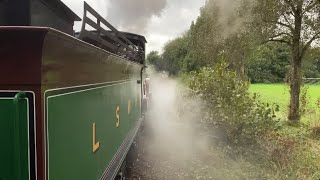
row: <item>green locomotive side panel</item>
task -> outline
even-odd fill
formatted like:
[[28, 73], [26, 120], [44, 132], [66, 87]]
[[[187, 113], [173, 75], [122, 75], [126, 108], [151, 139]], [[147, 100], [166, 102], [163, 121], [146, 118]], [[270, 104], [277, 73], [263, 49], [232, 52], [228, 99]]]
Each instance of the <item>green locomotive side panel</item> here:
[[47, 100], [47, 130], [48, 136], [47, 140], [48, 166], [48, 176], [50, 180], [71, 179], [83, 180], [94, 179], [100, 179], [105, 170], [117, 152], [129, 131], [133, 128], [140, 116], [141, 109], [140, 102], [140, 85], [136, 80], [127, 82], [96, 87], [60, 94], [52, 95], [48, 95]]
[[29, 146], [28, 135], [28, 125], [29, 121], [28, 114], [28, 103], [27, 99], [23, 99], [19, 100], [18, 104], [15, 104], [13, 98], [6, 98], [0, 97], [0, 141], [1, 145], [0, 152], [0, 180], [25, 180], [29, 179], [29, 163], [28, 159], [29, 157], [28, 150]]

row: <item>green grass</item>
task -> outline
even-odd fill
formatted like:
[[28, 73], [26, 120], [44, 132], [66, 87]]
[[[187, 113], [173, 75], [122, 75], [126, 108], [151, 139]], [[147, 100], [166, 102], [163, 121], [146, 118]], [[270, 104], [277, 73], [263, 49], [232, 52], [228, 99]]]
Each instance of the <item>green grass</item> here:
[[[289, 89], [288, 85], [282, 84], [252, 84], [249, 89], [250, 93], [257, 93], [260, 97], [261, 102], [273, 104], [274, 103], [279, 105], [280, 107], [280, 116], [285, 117], [287, 116], [289, 101], [290, 96]], [[308, 86], [308, 94], [310, 98], [310, 101], [309, 106], [311, 107], [315, 107], [316, 102], [319, 97], [320, 99], [320, 85], [306, 85], [307, 88]], [[307, 114], [306, 116], [302, 118], [305, 122], [310, 120], [310, 114]]]
[[308, 92], [309, 99], [308, 112], [302, 116], [301, 121], [302, 123], [297, 126], [293, 126], [287, 123], [288, 107], [290, 94], [288, 85], [282, 84], [252, 84], [249, 88], [250, 93], [255, 93], [259, 94], [261, 102], [272, 104], [274, 103], [280, 105], [280, 112], [276, 115], [282, 120], [278, 123], [277, 134], [279, 137], [290, 138], [294, 139], [297, 144], [295, 146], [290, 156], [294, 156], [293, 159], [287, 167], [283, 170], [279, 170], [276, 174], [279, 173], [280, 175], [284, 173], [292, 175], [296, 175], [300, 174], [302, 177], [297, 179], [314, 179], [319, 178], [320, 172], [320, 154], [319, 147], [320, 143], [319, 139], [320, 137], [312, 135], [312, 128], [316, 127], [320, 127], [320, 108], [316, 108], [316, 102], [320, 96], [320, 85], [306, 85]]
[[286, 110], [288, 106], [289, 98], [289, 91], [288, 86], [287, 86], [283, 84], [251, 84], [249, 90], [252, 94], [255, 93], [259, 95], [262, 102], [269, 103], [275, 103], [279, 105], [280, 107], [280, 111], [286, 111]]

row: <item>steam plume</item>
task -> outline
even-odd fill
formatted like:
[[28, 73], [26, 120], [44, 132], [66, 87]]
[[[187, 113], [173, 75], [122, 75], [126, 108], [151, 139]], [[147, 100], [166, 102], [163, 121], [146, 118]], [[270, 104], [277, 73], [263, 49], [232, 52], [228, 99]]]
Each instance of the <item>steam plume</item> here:
[[[219, 10], [219, 14], [218, 21], [221, 26], [222, 26], [223, 30], [223, 37], [225, 38], [238, 32], [244, 30], [245, 26], [245, 24], [252, 21], [252, 17], [251, 10], [252, 6], [255, 4], [255, 0], [212, 0], [208, 2], [211, 3], [211, 10], [215, 9], [216, 11], [217, 9], [212, 7], [217, 7]], [[242, 12], [238, 11], [241, 9], [246, 9], [246, 11], [242, 11]]]
[[110, 19], [112, 23], [118, 28], [123, 29], [121, 30], [128, 31], [138, 33], [144, 33], [145, 29], [148, 22], [152, 16], [160, 16], [162, 11], [166, 6], [168, 0], [109, 0], [110, 2], [108, 6], [108, 15], [107, 19]]
[[208, 116], [208, 108], [201, 97], [175, 80], [163, 74], [151, 73], [149, 68], [150, 82], [150, 89], [152, 93], [152, 99], [148, 111], [149, 111], [139, 135], [137, 138], [134, 155], [130, 163], [129, 180], [143, 179], [193, 179], [205, 180], [210, 179], [260, 179], [264, 173], [257, 167], [242, 159], [242, 157], [233, 154], [229, 146], [227, 137], [223, 128], [205, 123], [208, 119], [213, 117]]

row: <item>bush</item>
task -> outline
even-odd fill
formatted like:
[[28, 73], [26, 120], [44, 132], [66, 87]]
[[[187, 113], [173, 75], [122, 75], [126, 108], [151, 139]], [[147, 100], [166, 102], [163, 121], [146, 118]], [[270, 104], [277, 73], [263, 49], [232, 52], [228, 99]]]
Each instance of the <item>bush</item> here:
[[[228, 70], [226, 64], [222, 63], [216, 66], [203, 68], [197, 72], [182, 75], [182, 80], [192, 89], [204, 99], [208, 107], [209, 115], [208, 122], [213, 123], [218, 123], [223, 126], [229, 142], [227, 148], [227, 153], [233, 157], [239, 156], [251, 163], [265, 173], [267, 178], [274, 179], [304, 179], [318, 177], [320, 165], [318, 158], [319, 154], [318, 149], [318, 143], [306, 140], [309, 134], [308, 126], [295, 127], [289, 126], [287, 122], [276, 119], [275, 113], [279, 110], [279, 106], [274, 104], [265, 104], [260, 102], [256, 94], [250, 95], [248, 91], [249, 83], [238, 77], [235, 72]], [[320, 133], [319, 123], [313, 125], [312, 132], [314, 136], [318, 136]], [[303, 100], [302, 106], [306, 107], [308, 99], [307, 94], [307, 89], [302, 91]], [[320, 98], [317, 102], [317, 106], [320, 110]]]
[[192, 72], [188, 75], [184, 75], [184, 80], [191, 89], [202, 95], [203, 99], [207, 102], [210, 110], [210, 117], [215, 117], [209, 121], [217, 123], [227, 126], [227, 135], [230, 141], [234, 143], [248, 144], [256, 139], [256, 137], [262, 134], [272, 126], [275, 124], [275, 113], [280, 108], [276, 105], [264, 104], [258, 101], [257, 95], [251, 96], [248, 92], [249, 83], [237, 77], [236, 73], [227, 69], [227, 66], [224, 62], [213, 67], [205, 67], [197, 72]]
[[314, 137], [319, 138], [320, 138], [320, 98], [318, 98], [315, 105], [315, 111], [313, 123], [311, 124], [312, 134]]
[[311, 98], [308, 92], [309, 91], [309, 87], [303, 85], [301, 88], [300, 97], [299, 102], [300, 100], [300, 112], [301, 116], [306, 115], [304, 114], [311, 113], [307, 111], [310, 111], [310, 106], [309, 106]]

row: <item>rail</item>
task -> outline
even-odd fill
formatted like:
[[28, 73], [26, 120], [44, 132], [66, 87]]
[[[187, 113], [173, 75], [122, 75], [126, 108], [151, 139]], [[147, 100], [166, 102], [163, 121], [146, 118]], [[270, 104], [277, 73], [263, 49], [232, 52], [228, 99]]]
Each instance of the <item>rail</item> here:
[[[139, 47], [134, 44], [121, 32], [120, 32], [114, 27], [91, 7], [84, 1], [84, 12], [82, 26], [81, 31], [78, 38], [99, 47], [128, 59], [135, 61], [140, 61], [139, 51]], [[95, 19], [96, 17], [96, 22], [88, 17], [89, 12]], [[94, 30], [87, 30], [86, 27], [87, 25], [91, 26]], [[111, 30], [106, 30], [101, 26], [102, 24]]]

